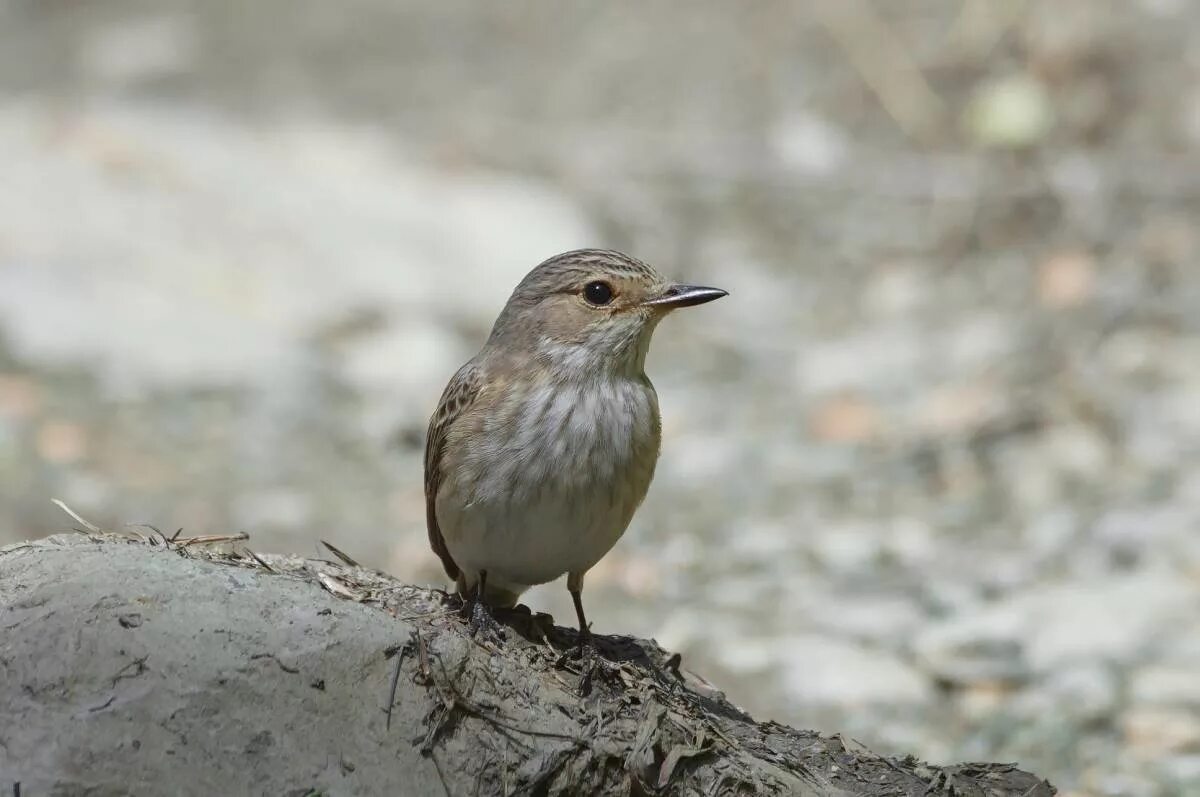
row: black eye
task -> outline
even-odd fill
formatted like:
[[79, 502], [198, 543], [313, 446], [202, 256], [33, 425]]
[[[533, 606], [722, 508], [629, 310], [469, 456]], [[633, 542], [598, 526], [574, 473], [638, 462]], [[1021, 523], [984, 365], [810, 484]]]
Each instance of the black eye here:
[[594, 281], [587, 284], [584, 289], [584, 297], [589, 304], [600, 306], [609, 304], [613, 298], [613, 291], [611, 287], [608, 283], [601, 281]]

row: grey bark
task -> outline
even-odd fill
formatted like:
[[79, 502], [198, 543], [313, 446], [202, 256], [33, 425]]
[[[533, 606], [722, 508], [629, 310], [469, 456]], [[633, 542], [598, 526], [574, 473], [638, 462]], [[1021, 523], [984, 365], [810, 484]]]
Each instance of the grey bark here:
[[59, 536], [0, 550], [0, 795], [20, 785], [22, 795], [215, 794], [328, 795], [614, 794], [970, 795], [1040, 797], [1055, 793], [1049, 784], [1010, 765], [974, 764], [940, 767], [878, 756], [846, 740], [753, 720], [700, 679], [683, 671], [681, 680], [667, 655], [651, 641], [606, 636], [599, 647], [616, 664], [602, 670], [588, 696], [580, 696], [580, 663], [559, 656], [574, 641], [574, 632], [516, 613], [499, 645], [471, 638], [450, 597], [346, 564], [253, 554], [241, 546], [92, 533]]

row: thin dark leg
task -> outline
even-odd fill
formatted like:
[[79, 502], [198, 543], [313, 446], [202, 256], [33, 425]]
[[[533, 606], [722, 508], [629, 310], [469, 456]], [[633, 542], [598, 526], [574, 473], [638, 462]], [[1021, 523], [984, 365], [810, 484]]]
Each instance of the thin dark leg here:
[[590, 645], [592, 637], [588, 623], [587, 623], [581, 597], [581, 590], [570, 590], [579, 625], [579, 642], [580, 646]]
[[578, 642], [576, 648], [560, 657], [560, 663], [569, 658], [577, 658], [580, 662], [580, 677], [579, 692], [582, 697], [591, 693], [596, 676], [607, 679], [612, 676], [611, 668], [599, 655], [593, 643], [593, 636], [586, 618], [581, 597], [581, 589], [569, 589], [578, 620], [579, 628]]
[[504, 639], [504, 634], [489, 610], [484, 600], [487, 572], [481, 569], [471, 602], [471, 615], [470, 630], [472, 637], [477, 636], [482, 632], [485, 639], [490, 638], [497, 643]]

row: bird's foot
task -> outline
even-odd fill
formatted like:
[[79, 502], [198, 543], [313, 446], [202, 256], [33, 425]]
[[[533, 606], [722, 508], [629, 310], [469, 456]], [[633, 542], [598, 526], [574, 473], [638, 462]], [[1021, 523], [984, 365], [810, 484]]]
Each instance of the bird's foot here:
[[624, 684], [620, 676], [621, 668], [620, 664], [608, 660], [601, 655], [593, 643], [591, 634], [581, 635], [578, 643], [560, 656], [556, 663], [558, 667], [566, 667], [567, 661], [579, 663], [570, 669], [577, 671], [580, 677], [578, 694], [584, 698], [591, 693], [595, 684], [599, 680], [615, 686]]
[[523, 604], [518, 604], [512, 608], [500, 607], [492, 609], [492, 614], [498, 622], [507, 629], [515, 631], [518, 635], [530, 640], [547, 639], [554, 631], [554, 624], [553, 617], [547, 614], [539, 612], [535, 614], [529, 607]]
[[497, 646], [502, 645], [506, 636], [503, 629], [493, 616], [491, 612], [482, 600], [476, 599], [470, 602], [470, 614], [469, 631], [472, 638], [484, 642], [490, 642]]

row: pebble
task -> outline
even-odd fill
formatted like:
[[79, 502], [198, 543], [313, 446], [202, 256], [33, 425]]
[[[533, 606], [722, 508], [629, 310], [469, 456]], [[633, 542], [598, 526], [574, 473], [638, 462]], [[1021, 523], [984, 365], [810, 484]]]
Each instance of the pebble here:
[[984, 146], [1018, 148], [1032, 145], [1049, 132], [1054, 122], [1054, 114], [1050, 96], [1044, 84], [1030, 74], [1017, 74], [986, 83], [978, 88], [966, 113], [964, 123], [976, 142]]
[[1039, 299], [1044, 306], [1053, 309], [1065, 309], [1078, 306], [1088, 301], [1094, 292], [1096, 278], [1094, 260], [1087, 253], [1078, 251], [1067, 251], [1055, 254], [1041, 263], [1039, 267], [1037, 290]]

